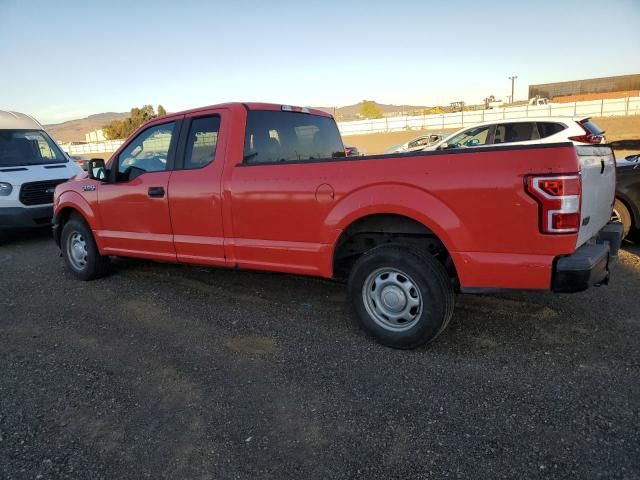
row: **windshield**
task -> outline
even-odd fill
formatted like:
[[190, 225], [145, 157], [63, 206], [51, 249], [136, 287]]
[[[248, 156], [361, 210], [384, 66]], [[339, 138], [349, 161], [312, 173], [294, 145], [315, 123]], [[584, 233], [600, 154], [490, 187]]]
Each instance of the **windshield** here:
[[5, 167], [35, 165], [58, 163], [66, 163], [68, 160], [64, 154], [51, 138], [43, 130], [0, 130], [0, 167]]

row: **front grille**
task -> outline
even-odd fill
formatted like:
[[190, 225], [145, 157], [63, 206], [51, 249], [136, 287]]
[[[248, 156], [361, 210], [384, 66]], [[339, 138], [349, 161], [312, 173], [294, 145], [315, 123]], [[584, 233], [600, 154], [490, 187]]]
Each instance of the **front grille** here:
[[58, 179], [52, 180], [26, 183], [22, 185], [19, 196], [20, 201], [25, 205], [36, 205], [49, 204], [53, 203], [53, 196], [54, 190], [57, 185], [67, 181], [66, 179]]

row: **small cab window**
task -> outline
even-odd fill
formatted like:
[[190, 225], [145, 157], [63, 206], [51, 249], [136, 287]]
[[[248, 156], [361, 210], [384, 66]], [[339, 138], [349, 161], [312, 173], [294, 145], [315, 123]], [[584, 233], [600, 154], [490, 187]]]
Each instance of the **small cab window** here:
[[540, 138], [546, 138], [550, 136], [554, 135], [560, 132], [566, 128], [563, 124], [558, 123], [554, 122], [538, 122], [537, 126]]
[[0, 167], [22, 166], [58, 163], [63, 163], [68, 161], [65, 155], [53, 141], [44, 131], [34, 130], [0, 130]]
[[297, 161], [302, 161], [340, 157], [345, 157], [344, 147], [337, 126], [332, 118], [313, 114], [295, 112], [254, 110], [247, 113], [247, 119], [244, 150], [244, 161], [251, 164], [262, 163]]
[[118, 157], [118, 181], [128, 181], [144, 173], [151, 172], [157, 172], [166, 170], [171, 142], [175, 128], [175, 122], [158, 125], [149, 128], [140, 133], [122, 152]]
[[201, 168], [211, 163], [215, 158], [219, 130], [220, 128], [220, 117], [216, 116], [212, 116], [193, 119], [189, 129], [184, 160], [184, 169], [196, 169]]
[[496, 126], [494, 137], [494, 144], [510, 143], [534, 140], [539, 139], [539, 137], [535, 122], [515, 122], [511, 123], [500, 124]]
[[491, 126], [480, 126], [468, 129], [451, 138], [451, 139], [447, 141], [448, 148], [472, 147], [482, 145], [486, 145], [489, 137], [489, 133]]

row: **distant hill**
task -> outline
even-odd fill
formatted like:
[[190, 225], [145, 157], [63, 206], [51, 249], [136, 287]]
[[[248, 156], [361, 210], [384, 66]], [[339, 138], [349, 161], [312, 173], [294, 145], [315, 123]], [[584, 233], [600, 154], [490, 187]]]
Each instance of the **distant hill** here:
[[129, 112], [122, 113], [112, 112], [105, 112], [107, 113], [94, 114], [82, 119], [78, 119], [56, 124], [44, 125], [45, 129], [60, 143], [66, 143], [72, 141], [85, 141], [85, 134], [91, 131], [99, 129], [108, 124], [112, 121], [118, 119], [123, 119], [129, 117]]
[[[335, 107], [314, 107], [314, 108], [333, 114], [336, 120], [353, 120], [359, 118], [358, 114], [362, 106], [362, 101], [356, 104], [334, 108]], [[421, 111], [432, 108], [427, 106], [404, 105], [382, 104], [375, 102], [373, 103], [386, 115], [392, 114], [411, 113]]]

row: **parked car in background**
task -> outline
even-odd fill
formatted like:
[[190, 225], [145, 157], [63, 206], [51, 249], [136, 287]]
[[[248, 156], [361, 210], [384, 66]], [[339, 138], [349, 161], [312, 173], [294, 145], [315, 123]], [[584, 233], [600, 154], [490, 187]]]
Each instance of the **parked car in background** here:
[[629, 237], [640, 242], [640, 154], [637, 154], [628, 156], [623, 159], [617, 161], [617, 175], [616, 198], [613, 210], [613, 219], [622, 223], [624, 228], [623, 233], [624, 237]]
[[350, 157], [351, 156], [360, 156], [362, 155], [359, 150], [356, 146], [345, 145], [344, 148], [346, 156]]
[[437, 132], [435, 133], [424, 134], [414, 138], [402, 144], [392, 146], [385, 151], [386, 154], [391, 153], [400, 153], [418, 151], [423, 150], [427, 147], [438, 143], [449, 134]]
[[537, 96], [530, 99], [529, 100], [528, 104], [531, 106], [541, 106], [548, 105], [551, 103], [548, 98], [546, 98]]
[[608, 282], [610, 261], [617, 257], [623, 226], [610, 220], [615, 190], [615, 160], [610, 146], [575, 147], [571, 144], [501, 148], [347, 157], [337, 125], [329, 114], [314, 109], [259, 103], [234, 103], [206, 107], [155, 118], [138, 129], [107, 162], [91, 159], [87, 173], [56, 187], [54, 236], [68, 270], [80, 280], [92, 280], [108, 273], [109, 256], [135, 257], [170, 262], [274, 271], [348, 280], [349, 296], [361, 327], [385, 345], [409, 349], [433, 340], [446, 328], [453, 313], [456, 291], [475, 293], [507, 289], [577, 291]]
[[0, 230], [48, 225], [51, 221], [53, 209], [53, 195], [56, 186], [81, 172], [80, 168], [72, 162], [56, 143], [33, 117], [22, 113], [5, 111], [0, 111]]
[[498, 120], [483, 122], [470, 127], [466, 127], [448, 136], [439, 142], [424, 149], [428, 151], [445, 149], [475, 147], [483, 147], [507, 144], [520, 145], [572, 142], [576, 145], [592, 145], [605, 143], [604, 132], [587, 117], [546, 117]]
[[87, 169], [88, 162], [90, 159], [86, 157], [80, 156], [73, 156], [69, 155], [70, 159], [74, 162], [82, 169], [86, 171]]

